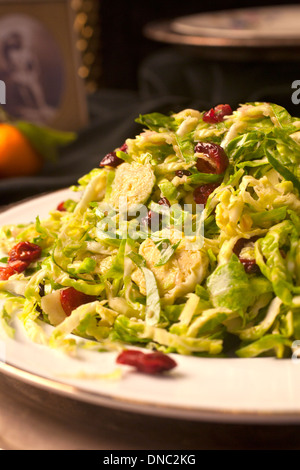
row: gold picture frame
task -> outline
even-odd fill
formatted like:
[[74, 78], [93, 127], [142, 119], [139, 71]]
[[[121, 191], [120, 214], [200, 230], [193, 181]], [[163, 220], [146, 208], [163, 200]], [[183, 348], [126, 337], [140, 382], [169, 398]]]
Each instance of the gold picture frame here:
[[81, 62], [81, 58], [76, 46], [76, 34], [74, 30], [74, 14], [69, 0], [0, 0], [0, 81], [5, 84], [5, 111], [14, 118], [23, 119], [43, 125], [62, 130], [75, 131], [87, 125], [88, 121], [87, 98], [83, 79], [79, 77], [78, 72]]

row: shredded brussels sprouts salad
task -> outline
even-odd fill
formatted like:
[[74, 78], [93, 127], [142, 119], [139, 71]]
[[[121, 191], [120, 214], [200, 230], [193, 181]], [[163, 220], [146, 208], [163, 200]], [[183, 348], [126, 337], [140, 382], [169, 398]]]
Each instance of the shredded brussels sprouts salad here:
[[2, 227], [0, 234], [0, 289], [2, 301], [1, 324], [6, 333], [13, 337], [14, 331], [12, 320], [19, 317], [31, 341], [69, 352], [81, 346], [101, 351], [119, 350], [132, 345], [169, 353], [210, 357], [254, 357], [261, 356], [290, 357], [294, 340], [300, 339], [300, 120], [293, 117], [280, 105], [256, 102], [241, 105], [235, 110], [224, 104], [204, 112], [188, 109], [168, 115], [153, 113], [141, 116], [136, 120], [141, 126], [141, 133], [104, 157], [99, 165], [80, 179], [72, 189], [74, 196], [53, 209], [44, 221], [39, 218], [25, 225], [10, 225]]

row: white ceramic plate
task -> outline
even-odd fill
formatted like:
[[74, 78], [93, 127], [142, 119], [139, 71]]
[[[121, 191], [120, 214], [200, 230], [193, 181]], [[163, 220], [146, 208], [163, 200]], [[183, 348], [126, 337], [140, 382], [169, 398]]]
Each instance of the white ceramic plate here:
[[[15, 339], [9, 339], [1, 334], [0, 349], [0, 371], [28, 383], [55, 393], [62, 394], [90, 403], [156, 415], [198, 420], [213, 420], [225, 422], [282, 423], [300, 423], [300, 360], [280, 360], [264, 358], [248, 359], [216, 359], [175, 356], [178, 366], [169, 376], [163, 377], [146, 376], [124, 368], [121, 378], [113, 380], [103, 378], [102, 374], [106, 374], [115, 370], [116, 353], [105, 353], [85, 352], [79, 357], [68, 357], [57, 351], [28, 341], [17, 321]], [[41, 219], [60, 202], [70, 196], [69, 190], [63, 190], [22, 203], [0, 214], [0, 225], [33, 221], [38, 214]]]
[[238, 38], [242, 39], [275, 38], [300, 38], [300, 30], [299, 26], [300, 20], [300, 5], [282, 5], [281, 6], [239, 9], [213, 12], [191, 15], [178, 18], [171, 22], [171, 27], [173, 31], [183, 34], [191, 35]]

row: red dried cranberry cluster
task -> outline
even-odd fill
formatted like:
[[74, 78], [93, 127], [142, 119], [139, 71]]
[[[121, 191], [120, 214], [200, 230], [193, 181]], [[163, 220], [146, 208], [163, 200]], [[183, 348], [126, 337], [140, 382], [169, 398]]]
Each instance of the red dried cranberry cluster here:
[[232, 114], [232, 110], [230, 105], [228, 104], [220, 104], [209, 110], [203, 115], [203, 121], [207, 122], [208, 123], [216, 123], [221, 122], [223, 121], [225, 116], [230, 115]]
[[67, 316], [69, 316], [72, 312], [74, 310], [81, 305], [91, 302], [97, 299], [96, 298], [96, 297], [88, 295], [78, 291], [74, 288], [73, 287], [69, 287], [60, 291], [60, 299], [62, 307]]
[[39, 258], [41, 254], [41, 249], [38, 245], [28, 242], [20, 242], [13, 247], [9, 253], [8, 263], [7, 266], [0, 268], [0, 280], [8, 280], [12, 275], [23, 272], [31, 263]]
[[251, 242], [254, 242], [260, 237], [256, 236], [249, 239], [241, 238], [237, 241], [233, 249], [233, 253], [237, 255], [239, 259], [239, 260], [243, 265], [246, 272], [246, 273], [251, 274], [256, 274], [260, 273], [260, 269], [258, 265], [257, 264], [255, 259], [249, 259], [241, 257], [240, 254], [242, 250], [245, 246]]
[[[123, 163], [124, 163], [124, 160], [120, 159], [117, 155], [116, 151], [113, 151], [104, 156], [104, 157], [100, 163], [99, 167], [109, 166], [114, 168], [118, 166]], [[127, 145], [125, 142], [119, 149], [119, 151], [121, 151], [125, 153], [127, 152]]]
[[175, 361], [169, 356], [163, 353], [158, 351], [151, 353], [143, 353], [142, 351], [134, 350], [124, 350], [117, 358], [117, 363], [132, 366], [136, 368], [140, 372], [151, 374], [156, 374], [168, 371], [176, 367], [177, 365]]

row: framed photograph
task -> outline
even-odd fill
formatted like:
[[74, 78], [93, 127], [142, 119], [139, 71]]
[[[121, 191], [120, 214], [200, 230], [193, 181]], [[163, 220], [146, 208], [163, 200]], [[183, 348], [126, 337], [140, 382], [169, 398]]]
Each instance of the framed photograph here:
[[74, 14], [69, 0], [0, 0], [0, 78], [3, 109], [13, 117], [26, 120], [58, 129], [75, 131], [85, 126], [88, 121], [88, 117], [85, 86], [83, 80], [79, 77], [78, 72], [81, 62], [81, 58], [76, 46], [76, 35], [74, 29]]

